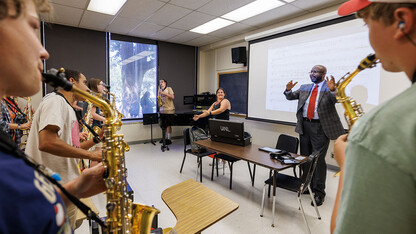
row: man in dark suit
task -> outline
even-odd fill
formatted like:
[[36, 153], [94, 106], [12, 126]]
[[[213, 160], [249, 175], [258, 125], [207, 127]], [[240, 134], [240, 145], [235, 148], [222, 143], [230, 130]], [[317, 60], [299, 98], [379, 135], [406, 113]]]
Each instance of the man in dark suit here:
[[292, 93], [292, 88], [298, 83], [291, 81], [286, 85], [284, 94], [288, 100], [293, 100], [298, 99], [297, 116], [297, 123], [295, 131], [300, 134], [300, 155], [308, 155], [320, 151], [315, 172], [313, 176], [311, 185], [312, 191], [315, 195], [314, 197], [317, 205], [320, 206], [324, 202], [325, 194], [325, 185], [327, 168], [325, 158], [330, 140], [334, 140], [345, 132], [335, 108], [336, 101], [335, 90], [335, 82], [333, 77], [324, 79], [327, 69], [321, 65], [315, 65], [310, 72], [310, 78], [313, 83], [303, 85], [297, 90]]

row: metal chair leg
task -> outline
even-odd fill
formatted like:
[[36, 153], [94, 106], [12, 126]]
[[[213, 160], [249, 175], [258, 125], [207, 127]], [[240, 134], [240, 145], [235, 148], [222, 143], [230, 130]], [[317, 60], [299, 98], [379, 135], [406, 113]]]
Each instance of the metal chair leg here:
[[200, 181], [202, 184], [202, 158], [199, 158], [199, 165], [200, 163], [199, 168], [200, 166], [199, 170], [200, 168]]
[[261, 210], [260, 217], [263, 217], [264, 205], [265, 198], [266, 188], [267, 184], [265, 184], [263, 188], [262, 201], [261, 206]]
[[230, 169], [230, 190], [232, 190], [232, 182], [233, 168], [233, 163], [228, 162]]
[[272, 225], [270, 226], [275, 227], [274, 223], [275, 215], [275, 198], [277, 197], [273, 196], [273, 200], [272, 211]]
[[184, 157], [182, 163], [180, 171], [181, 174], [183, 169], [183, 168], [186, 157], [186, 153], [184, 153]]
[[213, 180], [214, 169], [215, 161], [215, 155], [213, 158], [212, 167], [211, 180], [212, 182]]
[[314, 206], [318, 219], [321, 220], [321, 217], [315, 201], [315, 200], [313, 196], [312, 189], [311, 191], [310, 185], [308, 185], [308, 189], [310, 193], [310, 196], [314, 205]]
[[[304, 211], [301, 201], [301, 194], [299, 194], [298, 197], [298, 202], [302, 212], [304, 221], [305, 223], [309, 234], [311, 234], [311, 232], [307, 221], [306, 216], [304, 212]], [[315, 206], [315, 201], [314, 204]]]

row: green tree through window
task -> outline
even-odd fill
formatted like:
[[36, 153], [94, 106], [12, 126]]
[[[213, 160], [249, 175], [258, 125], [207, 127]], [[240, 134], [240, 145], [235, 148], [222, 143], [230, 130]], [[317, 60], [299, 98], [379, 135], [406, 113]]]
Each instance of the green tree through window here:
[[152, 44], [146, 44], [113, 40], [110, 40], [110, 78], [111, 92], [116, 95], [116, 108], [123, 114], [125, 119], [133, 119], [142, 118], [143, 113], [156, 113], [156, 107], [157, 72], [157, 46]]

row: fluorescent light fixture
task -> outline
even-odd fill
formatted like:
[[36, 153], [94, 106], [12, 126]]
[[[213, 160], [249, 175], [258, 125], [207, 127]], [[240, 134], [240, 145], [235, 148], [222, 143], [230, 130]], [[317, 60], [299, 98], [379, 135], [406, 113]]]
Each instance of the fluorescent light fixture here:
[[206, 34], [235, 23], [235, 22], [230, 21], [225, 19], [217, 18], [215, 19], [210, 21], [193, 29], [189, 30], [192, 32], [203, 34]]
[[105, 14], [114, 15], [116, 14], [125, 3], [128, 0], [91, 0], [88, 6], [87, 10], [88, 10]]
[[281, 6], [287, 4], [283, 2], [276, 0], [258, 0], [237, 9], [222, 16], [220, 17], [227, 19], [238, 22], [243, 20], [254, 16], [265, 12], [270, 10]]
[[294, 0], [284, 0], [285, 2], [290, 3], [296, 1]]

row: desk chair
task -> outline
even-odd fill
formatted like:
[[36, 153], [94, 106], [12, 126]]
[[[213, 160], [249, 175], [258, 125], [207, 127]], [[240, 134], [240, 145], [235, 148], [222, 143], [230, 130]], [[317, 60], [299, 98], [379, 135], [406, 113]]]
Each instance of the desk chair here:
[[[216, 166], [217, 178], [218, 176], [218, 159], [226, 160], [230, 169], [230, 184], [229, 186], [231, 191], [232, 187], [232, 181], [233, 169], [233, 165], [235, 162], [241, 160], [224, 154], [216, 154], [213, 159], [212, 166], [211, 181], [213, 180], [214, 168], [214, 163]], [[224, 173], [224, 167], [223, 169], [223, 175]]]
[[187, 153], [194, 155], [197, 157], [197, 167], [196, 172], [197, 170], [197, 177], [198, 175], [198, 167], [200, 170], [200, 181], [202, 184], [202, 158], [206, 156], [212, 155], [216, 155], [216, 152], [209, 150], [207, 150], [203, 152], [192, 152], [191, 148], [190, 147], [191, 143], [190, 138], [190, 132], [189, 134], [190, 129], [189, 128], [185, 128], [183, 132], [184, 140], [184, 155], [180, 171], [181, 174], [182, 172]]
[[[295, 155], [298, 151], [299, 143], [299, 139], [296, 137], [291, 136], [283, 134], [281, 134], [278, 139], [276, 145], [276, 149], [284, 150], [291, 153], [295, 153]], [[296, 165], [295, 167], [294, 165], [293, 170], [295, 177], [298, 177], [296, 173]], [[270, 191], [271, 187], [269, 184], [268, 189], [268, 197], [270, 197]], [[272, 170], [270, 170], [269, 175], [270, 178], [272, 175]]]
[[[304, 192], [308, 189], [311, 198], [319, 220], [321, 219], [310, 185], [312, 178], [313, 174], [315, 170], [318, 158], [319, 152], [311, 155], [308, 158], [305, 166], [309, 167], [305, 176], [305, 174], [300, 178], [295, 177], [282, 174], [276, 174], [276, 186], [293, 192], [297, 192], [297, 196], [300, 209], [303, 214], [303, 218], [309, 233], [311, 233], [301, 201], [301, 197]], [[263, 189], [262, 204], [261, 212], [260, 216], [263, 217], [265, 194], [266, 185], [273, 184], [273, 177], [271, 177], [266, 181]], [[273, 199], [272, 216], [272, 227], [274, 227], [275, 205], [275, 199]]]

